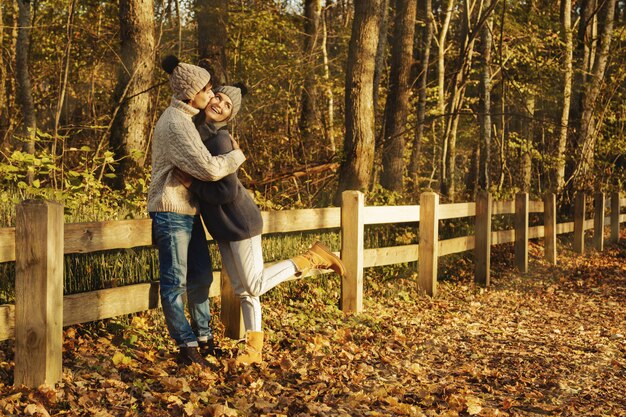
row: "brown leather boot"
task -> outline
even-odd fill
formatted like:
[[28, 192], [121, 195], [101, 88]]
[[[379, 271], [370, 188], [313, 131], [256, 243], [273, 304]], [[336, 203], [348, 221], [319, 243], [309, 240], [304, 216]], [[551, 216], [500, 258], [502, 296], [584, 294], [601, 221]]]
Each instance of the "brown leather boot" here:
[[297, 277], [312, 269], [330, 269], [332, 270], [341, 276], [345, 276], [345, 267], [340, 258], [335, 255], [325, 246], [321, 242], [316, 242], [307, 252], [290, 259], [295, 264], [297, 272]]
[[199, 350], [198, 346], [180, 346], [179, 351], [177, 359], [178, 362], [185, 365], [190, 365], [196, 363], [205, 368], [209, 366], [209, 362], [203, 357]]
[[264, 334], [263, 332], [255, 332], [251, 331], [246, 333], [246, 338], [245, 347], [239, 352], [235, 361], [235, 365], [249, 365], [255, 363], [262, 363], [262, 353]]

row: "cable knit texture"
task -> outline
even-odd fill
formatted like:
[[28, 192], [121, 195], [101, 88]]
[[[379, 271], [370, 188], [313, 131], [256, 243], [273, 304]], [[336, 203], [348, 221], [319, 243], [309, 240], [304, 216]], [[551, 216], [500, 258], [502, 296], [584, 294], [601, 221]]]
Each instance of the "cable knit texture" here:
[[170, 85], [174, 93], [174, 97], [180, 100], [193, 100], [197, 93], [203, 89], [210, 81], [210, 75], [208, 71], [203, 68], [193, 65], [180, 62], [176, 67], [170, 77]]
[[214, 93], [223, 93], [231, 99], [232, 105], [232, 109], [231, 114], [225, 122], [233, 120], [238, 113], [241, 107], [242, 101], [242, 92], [240, 88], [236, 86], [220, 86], [214, 89]]
[[235, 172], [245, 159], [240, 149], [224, 155], [212, 156], [202, 142], [191, 118], [200, 111], [173, 97], [170, 105], [162, 114], [155, 127], [152, 148], [152, 176], [148, 194], [148, 212], [174, 212], [184, 214], [198, 214], [198, 204], [195, 198], [173, 175], [173, 169], [177, 167], [195, 178], [207, 181], [215, 181]]

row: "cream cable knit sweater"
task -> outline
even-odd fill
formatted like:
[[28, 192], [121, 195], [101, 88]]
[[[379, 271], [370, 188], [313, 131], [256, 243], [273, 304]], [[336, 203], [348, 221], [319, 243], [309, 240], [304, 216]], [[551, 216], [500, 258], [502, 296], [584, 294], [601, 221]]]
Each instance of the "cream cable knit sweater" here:
[[173, 175], [173, 169], [178, 168], [196, 178], [205, 181], [215, 181], [235, 172], [245, 159], [241, 150], [236, 150], [224, 155], [212, 156], [202, 142], [199, 134], [194, 125], [191, 117], [200, 111], [172, 97], [170, 106], [163, 112], [156, 125], [154, 131], [152, 149], [152, 176], [148, 194], [148, 212], [174, 212], [182, 214], [198, 214], [198, 205], [196, 199]]

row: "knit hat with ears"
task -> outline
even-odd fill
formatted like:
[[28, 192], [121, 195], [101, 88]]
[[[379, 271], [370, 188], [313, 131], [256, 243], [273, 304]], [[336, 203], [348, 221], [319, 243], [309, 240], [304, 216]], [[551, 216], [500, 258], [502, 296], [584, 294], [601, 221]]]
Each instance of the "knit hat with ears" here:
[[227, 122], [235, 118], [241, 107], [242, 103], [242, 97], [247, 94], [248, 90], [245, 84], [241, 82], [239, 82], [232, 85], [220, 86], [214, 89], [214, 94], [221, 93], [229, 97], [232, 102], [232, 111], [230, 117], [223, 122]]
[[210, 81], [211, 77], [208, 71], [205, 69], [194, 65], [183, 63], [175, 56], [169, 55], [163, 59], [161, 66], [169, 75], [170, 84], [174, 94], [174, 97], [180, 100], [193, 100], [197, 93], [203, 89]]

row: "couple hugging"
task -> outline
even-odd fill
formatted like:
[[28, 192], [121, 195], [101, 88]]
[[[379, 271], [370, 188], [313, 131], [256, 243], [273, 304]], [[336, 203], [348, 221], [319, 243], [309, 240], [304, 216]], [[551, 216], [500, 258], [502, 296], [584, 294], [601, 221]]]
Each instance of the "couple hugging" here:
[[[213, 280], [210, 254], [200, 215], [209, 232], [218, 244], [223, 264], [236, 294], [240, 297], [246, 335], [245, 346], [237, 353], [235, 364], [242, 365], [262, 362], [263, 341], [260, 296], [282, 282], [302, 275], [310, 269], [331, 269], [342, 276], [346, 272], [341, 260], [318, 241], [302, 255], [264, 267], [261, 242], [262, 218], [259, 209], [238, 178], [237, 169], [246, 160], [236, 141], [231, 137], [227, 125], [238, 113], [247, 90], [243, 85], [220, 86], [213, 88], [210, 74], [205, 68], [181, 62], [175, 56], [167, 56], [161, 64], [168, 75], [173, 94], [170, 105], [161, 115], [155, 127], [152, 148], [152, 177], [148, 194], [148, 210], [152, 219], [153, 240], [159, 251], [160, 296], [168, 331], [178, 347], [178, 361], [184, 364], [209, 365], [205, 357], [219, 352], [214, 342], [210, 324], [209, 288]], [[186, 318], [183, 300], [185, 292], [191, 322]]]

